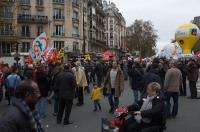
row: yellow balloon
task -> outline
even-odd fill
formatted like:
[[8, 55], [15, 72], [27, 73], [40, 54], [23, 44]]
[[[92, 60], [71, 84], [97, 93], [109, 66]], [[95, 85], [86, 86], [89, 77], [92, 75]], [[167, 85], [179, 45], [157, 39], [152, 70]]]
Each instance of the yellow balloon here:
[[198, 27], [194, 24], [188, 23], [190, 24], [184, 24], [180, 25], [175, 34], [175, 38], [178, 43], [182, 49], [183, 50], [183, 54], [191, 54], [191, 50], [196, 43], [199, 39], [200, 35], [200, 31]]

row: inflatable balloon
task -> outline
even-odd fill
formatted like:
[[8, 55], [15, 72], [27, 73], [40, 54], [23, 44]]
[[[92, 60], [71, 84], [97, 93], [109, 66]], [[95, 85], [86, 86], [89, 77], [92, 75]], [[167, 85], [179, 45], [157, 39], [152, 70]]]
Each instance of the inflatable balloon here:
[[158, 53], [158, 57], [164, 57], [168, 59], [177, 59], [182, 57], [182, 50], [180, 46], [179, 47], [178, 43], [170, 43], [172, 44], [168, 44], [164, 46], [162, 50]]
[[180, 25], [180, 26], [177, 30], [175, 34], [175, 38], [178, 43], [182, 49], [183, 50], [183, 54], [191, 54], [191, 50], [198, 40], [200, 36], [200, 31], [198, 27], [194, 24], [189, 23], [191, 24], [186, 24]]

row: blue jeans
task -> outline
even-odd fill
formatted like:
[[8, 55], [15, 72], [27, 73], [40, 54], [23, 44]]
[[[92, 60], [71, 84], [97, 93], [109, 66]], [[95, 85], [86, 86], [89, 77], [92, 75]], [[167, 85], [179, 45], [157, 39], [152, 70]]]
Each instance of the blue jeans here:
[[111, 90], [111, 94], [108, 95], [108, 99], [111, 109], [113, 109], [117, 107], [118, 107], [119, 103], [119, 98], [117, 97], [115, 97], [115, 90], [113, 87]]
[[[178, 100], [179, 96], [178, 92], [166, 92], [165, 95], [166, 100], [167, 104], [167, 117], [173, 116], [171, 117], [176, 117], [176, 116], [178, 113]], [[171, 105], [170, 100], [172, 96], [173, 100], [173, 108], [171, 113]]]
[[139, 100], [139, 90], [133, 90], [134, 102], [135, 103], [137, 103]]
[[45, 97], [41, 97], [38, 101], [36, 105], [36, 109], [42, 119], [43, 118], [45, 117], [45, 111], [47, 104], [47, 98]]

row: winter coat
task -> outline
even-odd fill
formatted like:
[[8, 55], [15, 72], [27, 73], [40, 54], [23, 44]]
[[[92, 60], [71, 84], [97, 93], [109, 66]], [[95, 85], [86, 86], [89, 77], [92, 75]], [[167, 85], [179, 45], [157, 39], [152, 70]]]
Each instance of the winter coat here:
[[189, 64], [187, 70], [187, 76], [189, 81], [197, 81], [198, 79], [198, 75], [199, 73], [198, 66], [193, 62]]
[[93, 101], [98, 100], [100, 100], [102, 97], [103, 88], [99, 87], [95, 88], [93, 88], [91, 94], [91, 98]]
[[[122, 92], [123, 92], [124, 88], [124, 82], [123, 71], [119, 68], [118, 68], [116, 77], [115, 82], [115, 97], [120, 97]], [[110, 74], [111, 70], [112, 69], [108, 70], [108, 72], [105, 78], [104, 86], [107, 88], [107, 93], [110, 94], [111, 94], [111, 83]]]
[[40, 92], [41, 97], [47, 97], [48, 95], [49, 89], [50, 91], [50, 86], [48, 76], [45, 72], [41, 71], [36, 71], [36, 81], [38, 85]]
[[79, 87], [83, 87], [84, 88], [88, 85], [87, 82], [87, 81], [84, 68], [82, 67], [78, 67], [78, 71], [75, 66], [73, 69], [72, 67], [72, 70], [75, 76], [77, 85]]
[[142, 83], [143, 87], [142, 85], [142, 91], [146, 92], [147, 87], [150, 83], [155, 82], [159, 83], [161, 86], [161, 80], [160, 76], [159, 76], [156, 74], [150, 71], [151, 72], [148, 72], [144, 75]]
[[[151, 123], [150, 121], [149, 125], [154, 126], [159, 125], [157, 126], [161, 126], [164, 125], [165, 121], [164, 114], [165, 108], [164, 99], [158, 95], [152, 100], [152, 109], [141, 111], [141, 116], [144, 118], [149, 118], [151, 119]], [[129, 112], [131, 111], [135, 112], [133, 111], [140, 111], [141, 108], [143, 104], [144, 100], [144, 98], [142, 99], [136, 104], [129, 106], [128, 107]]]
[[182, 77], [185, 78], [186, 78], [187, 74], [187, 68], [185, 64], [178, 64], [177, 67], [181, 72], [182, 73]]
[[57, 76], [55, 84], [57, 86], [54, 88], [58, 89], [55, 91], [58, 91], [59, 98], [72, 100], [73, 98], [74, 100], [75, 94], [75, 89], [77, 85], [76, 84], [75, 76], [74, 76], [72, 72], [68, 71], [63, 71], [65, 72], [62, 72]]
[[179, 87], [182, 83], [182, 76], [181, 71], [177, 68], [172, 68], [168, 70], [165, 77], [164, 88], [165, 91], [170, 92], [179, 92]]
[[130, 71], [129, 72], [129, 78], [130, 76], [132, 81], [131, 82], [131, 88], [134, 90], [141, 90], [142, 88], [142, 86], [143, 82], [142, 82], [144, 74], [143, 68], [139, 67], [135, 68], [134, 68]]
[[103, 78], [103, 68], [102, 64], [97, 64], [95, 68], [95, 72], [96, 76], [101, 78], [102, 76]]
[[33, 75], [33, 69], [29, 68], [26, 68], [24, 71], [24, 75], [25, 79], [32, 79]]
[[28, 116], [28, 114], [26, 112], [25, 108], [23, 108], [23, 106], [20, 102], [15, 99], [12, 100], [13, 105], [10, 106], [5, 114], [3, 114], [3, 117], [0, 117], [0, 131], [3, 132], [34, 132], [36, 131], [32, 129], [30, 123]]

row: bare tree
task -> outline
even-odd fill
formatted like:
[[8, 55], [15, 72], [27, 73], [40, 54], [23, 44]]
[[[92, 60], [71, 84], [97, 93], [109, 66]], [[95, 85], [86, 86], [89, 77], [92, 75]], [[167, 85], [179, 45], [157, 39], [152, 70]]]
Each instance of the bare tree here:
[[131, 26], [127, 28], [127, 45], [130, 50], [140, 51], [140, 55], [143, 57], [146, 57], [154, 55], [156, 51], [156, 43], [158, 38], [157, 31], [155, 30], [153, 25], [151, 21], [135, 20], [135, 21]]

